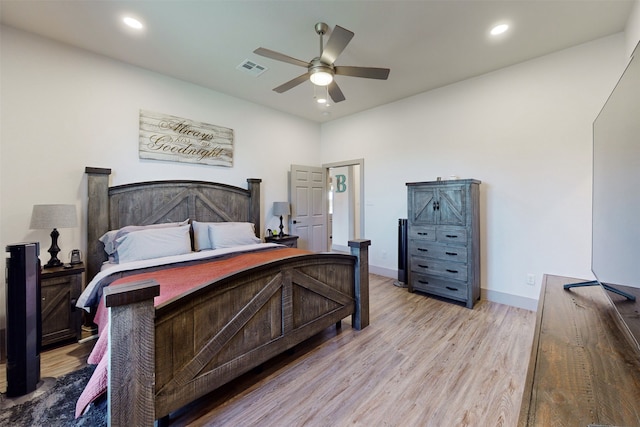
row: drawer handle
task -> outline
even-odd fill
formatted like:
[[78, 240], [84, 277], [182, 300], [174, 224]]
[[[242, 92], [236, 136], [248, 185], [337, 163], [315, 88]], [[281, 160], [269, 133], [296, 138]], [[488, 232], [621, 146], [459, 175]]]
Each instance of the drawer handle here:
[[446, 285], [446, 289], [453, 291], [458, 291], [458, 289], [453, 287], [447, 286]]
[[428, 249], [421, 248], [417, 248], [418, 251], [424, 252], [428, 252]]
[[419, 267], [424, 268], [429, 268], [429, 266], [427, 265], [418, 264]]
[[456, 270], [447, 269], [446, 271], [452, 273], [458, 273], [458, 271]]
[[446, 237], [449, 238], [456, 238], [459, 236], [455, 235], [447, 234]]
[[418, 282], [422, 284], [427, 284], [428, 286], [429, 282], [428, 281], [418, 280]]
[[426, 236], [429, 234], [426, 232], [418, 232], [417, 234], [421, 236]]
[[446, 255], [455, 256], [459, 255], [458, 254], [453, 252], [445, 252]]

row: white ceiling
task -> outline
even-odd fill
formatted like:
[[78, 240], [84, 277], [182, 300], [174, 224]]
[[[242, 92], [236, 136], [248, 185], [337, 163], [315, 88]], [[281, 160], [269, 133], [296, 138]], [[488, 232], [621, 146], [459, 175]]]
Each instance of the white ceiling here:
[[[323, 0], [274, 1], [166, 0], [147, 1], [85, 0], [0, 0], [0, 19], [2, 23], [237, 97], [318, 122], [335, 119], [605, 36], [623, 31], [635, 0], [420, 0], [407, 1]], [[326, 22], [331, 29], [337, 24], [354, 32], [355, 36], [335, 64], [391, 68], [388, 81], [339, 76], [335, 79], [346, 97], [345, 101], [326, 107], [319, 107], [313, 101], [313, 85], [308, 81], [283, 94], [274, 93], [273, 88], [305, 72], [304, 68], [262, 57], [252, 52], [261, 46], [306, 61], [319, 55], [319, 40], [314, 30], [315, 22]], [[267, 71], [258, 78], [235, 68], [247, 59], [267, 67]], [[136, 34], [122, 25], [121, 19], [126, 13], [136, 17], [147, 26], [142, 33]], [[487, 34], [493, 24], [508, 22], [511, 30], [501, 38], [491, 40]]]

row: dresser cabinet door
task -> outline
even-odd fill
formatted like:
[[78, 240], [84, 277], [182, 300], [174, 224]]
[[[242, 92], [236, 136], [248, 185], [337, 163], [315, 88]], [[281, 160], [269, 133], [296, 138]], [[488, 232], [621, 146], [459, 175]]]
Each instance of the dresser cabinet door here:
[[438, 224], [445, 225], [465, 225], [466, 222], [465, 189], [462, 185], [458, 187], [448, 188], [442, 188], [437, 190], [438, 196]]
[[416, 189], [410, 193], [412, 198], [409, 202], [411, 207], [410, 214], [411, 214], [410, 221], [414, 224], [422, 224], [431, 225], [437, 223], [437, 209], [436, 198], [437, 190], [428, 188], [426, 189]]
[[435, 188], [415, 189], [412, 193], [412, 199], [410, 203], [412, 215], [411, 222], [414, 224], [437, 225], [465, 225], [466, 221], [465, 210], [465, 189], [462, 185], [450, 188]]

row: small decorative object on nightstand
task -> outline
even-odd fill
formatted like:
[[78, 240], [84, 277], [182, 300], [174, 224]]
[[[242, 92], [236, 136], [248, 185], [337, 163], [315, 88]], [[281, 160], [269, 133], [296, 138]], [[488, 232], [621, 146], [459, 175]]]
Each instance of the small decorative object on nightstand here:
[[280, 227], [279, 225], [280, 231], [279, 236], [281, 237], [285, 236], [283, 229], [284, 228], [283, 223], [283, 215], [290, 215], [290, 206], [288, 202], [274, 202], [273, 208], [273, 212], [274, 216], [280, 216]]
[[287, 235], [281, 236], [277, 235], [275, 236], [271, 236], [267, 235], [264, 240], [268, 243], [276, 243], [280, 244], [285, 245], [292, 248], [297, 248], [297, 241], [300, 236], [292, 235]]
[[50, 235], [52, 240], [51, 247], [47, 250], [52, 256], [44, 268], [52, 268], [62, 266], [62, 262], [56, 257], [60, 250], [57, 243], [59, 235], [57, 228], [72, 228], [77, 226], [76, 205], [58, 204], [49, 204], [47, 205], [34, 205], [31, 218], [30, 229], [53, 229]]
[[42, 347], [63, 341], [80, 339], [81, 335], [82, 310], [75, 307], [76, 302], [82, 292], [82, 274], [85, 270], [83, 263], [49, 268], [42, 271], [40, 277], [41, 293]]

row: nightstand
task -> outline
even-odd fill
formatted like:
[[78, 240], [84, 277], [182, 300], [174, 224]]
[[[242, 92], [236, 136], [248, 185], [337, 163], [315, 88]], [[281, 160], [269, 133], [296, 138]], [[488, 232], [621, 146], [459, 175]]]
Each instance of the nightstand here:
[[82, 310], [74, 307], [82, 291], [82, 274], [85, 270], [84, 265], [81, 263], [73, 265], [69, 268], [58, 267], [42, 269], [40, 278], [41, 292], [41, 313], [42, 335], [41, 346], [46, 346], [56, 343], [73, 339], [77, 341], [81, 336], [81, 330]]
[[281, 237], [277, 236], [265, 236], [265, 242], [270, 243], [276, 243], [280, 244], [285, 245], [292, 248], [297, 248], [297, 241], [300, 236], [292, 235], [285, 235]]

